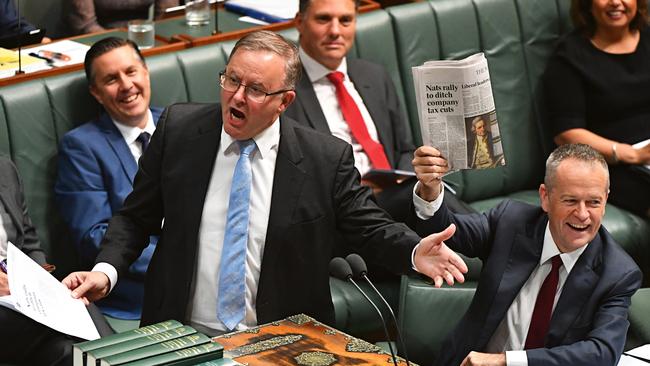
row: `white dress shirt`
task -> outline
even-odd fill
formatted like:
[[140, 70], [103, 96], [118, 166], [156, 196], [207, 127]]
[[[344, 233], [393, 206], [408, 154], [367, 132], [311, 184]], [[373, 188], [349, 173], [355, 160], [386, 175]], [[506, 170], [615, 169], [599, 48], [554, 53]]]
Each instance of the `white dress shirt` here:
[[113, 119], [112, 120], [117, 129], [119, 130], [128, 146], [136, 162], [138, 162], [143, 152], [141, 144], [136, 140], [142, 132], [147, 132], [151, 137], [155, 130], [155, 126], [152, 114], [150, 110], [147, 110], [147, 123], [144, 129], [127, 125]]
[[[528, 361], [524, 347], [538, 293], [544, 281], [552, 269], [551, 258], [559, 254], [563, 264], [560, 268], [558, 286], [554, 300], [553, 311], [562, 292], [563, 286], [570, 272], [582, 253], [588, 247], [586, 245], [570, 253], [561, 253], [554, 241], [548, 223], [545, 230], [543, 248], [539, 263], [533, 271], [510, 306], [505, 317], [498, 326], [487, 345], [486, 352], [491, 353], [506, 353], [506, 366], [528, 366]], [[427, 219], [433, 216], [440, 207], [443, 201], [444, 191], [433, 202], [428, 202], [419, 197], [415, 192], [420, 182], [414, 187], [413, 198], [416, 214], [422, 219]]]
[[363, 149], [361, 145], [352, 135], [349, 127], [342, 114], [336, 94], [336, 88], [327, 78], [328, 74], [335, 71], [343, 72], [344, 78], [343, 83], [346, 89], [356, 103], [366, 125], [370, 137], [379, 143], [379, 138], [375, 124], [361, 97], [347, 73], [347, 63], [344, 57], [339, 67], [335, 70], [330, 70], [305, 53], [301, 47], [299, 51], [300, 58], [307, 75], [312, 84], [323, 113], [327, 121], [330, 130], [333, 135], [347, 142], [352, 145], [355, 162], [355, 166], [362, 176], [370, 170], [372, 166], [368, 156]]
[[[225, 231], [229, 198], [233, 175], [239, 156], [239, 147], [235, 140], [222, 130], [220, 143], [215, 164], [206, 195], [199, 232], [198, 259], [195, 275], [193, 293], [191, 297], [190, 320], [192, 324], [218, 331], [228, 330], [217, 317], [217, 298], [220, 262]], [[240, 330], [257, 325], [256, 310], [256, 298], [268, 224], [271, 202], [273, 182], [280, 135], [280, 122], [276, 120], [272, 125], [254, 138], [257, 146], [251, 156], [252, 182], [250, 200], [248, 242], [246, 255], [245, 294], [246, 311], [244, 320], [235, 329]]]

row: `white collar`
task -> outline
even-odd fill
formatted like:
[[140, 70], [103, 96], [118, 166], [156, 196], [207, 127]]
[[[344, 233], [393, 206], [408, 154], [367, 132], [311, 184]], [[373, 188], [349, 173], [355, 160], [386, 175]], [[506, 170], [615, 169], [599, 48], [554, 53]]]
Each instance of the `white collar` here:
[[324, 78], [330, 73], [334, 71], [338, 71], [344, 74], [347, 79], [347, 62], [345, 56], [342, 61], [336, 70], [331, 70], [321, 64], [313, 58], [306, 53], [302, 48], [299, 48], [299, 56], [301, 60], [303, 66], [309, 79], [313, 83]]
[[[280, 122], [278, 117], [272, 124], [253, 138], [257, 146], [257, 153], [260, 154], [260, 159], [263, 159], [269, 151], [278, 149], [280, 137]], [[225, 132], [222, 125], [221, 138], [220, 143], [223, 148], [224, 154], [229, 154], [238, 153], [239, 149], [234, 147], [236, 140]]]
[[561, 253], [553, 239], [550, 230], [550, 221], [546, 226], [544, 237], [543, 249], [540, 259], [539, 265], [542, 265], [553, 257], [559, 254], [563, 264], [568, 274], [589, 244], [587, 244], [571, 252], [565, 253]]
[[149, 108], [147, 111], [147, 122], [144, 129], [137, 127], [127, 125], [120, 122], [116, 120], [111, 117], [113, 123], [119, 131], [128, 145], [132, 144], [138, 137], [142, 132], [146, 132], [153, 136], [155, 129], [155, 125], [153, 121], [152, 111]]

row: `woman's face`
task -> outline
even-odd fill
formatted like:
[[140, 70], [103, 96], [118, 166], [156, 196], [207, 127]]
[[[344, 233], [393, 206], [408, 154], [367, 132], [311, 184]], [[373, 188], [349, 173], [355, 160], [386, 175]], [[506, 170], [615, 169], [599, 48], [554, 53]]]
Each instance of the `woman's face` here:
[[595, 20], [598, 29], [605, 29], [628, 28], [630, 23], [636, 15], [637, 11], [637, 0], [592, 0], [592, 14]]

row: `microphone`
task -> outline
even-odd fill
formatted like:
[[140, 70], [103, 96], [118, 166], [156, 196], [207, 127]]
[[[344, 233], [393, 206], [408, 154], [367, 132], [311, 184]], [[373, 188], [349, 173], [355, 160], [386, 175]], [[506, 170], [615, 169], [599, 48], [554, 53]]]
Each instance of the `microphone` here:
[[354, 285], [357, 289], [374, 308], [379, 315], [383, 326], [386, 338], [389, 342], [388, 343], [394, 366], [397, 366], [397, 358], [390, 342], [390, 338], [386, 323], [382, 314], [376, 305], [358, 285], [353, 279], [353, 273], [349, 263], [344, 259], [340, 257], [335, 257], [330, 262], [329, 268], [330, 270], [330, 274], [339, 279], [344, 281], [348, 281]]
[[374, 291], [381, 299], [384, 303], [388, 309], [395, 325], [395, 328], [397, 332], [398, 338], [399, 343], [404, 353], [404, 357], [408, 366], [410, 366], [405, 343], [404, 343], [402, 335], [392, 308], [386, 300], [370, 280], [367, 275], [367, 267], [365, 262], [363, 258], [357, 254], [353, 253], [348, 255], [345, 259], [350, 266], [352, 270], [355, 277], [360, 278], [358, 277], [364, 278]]

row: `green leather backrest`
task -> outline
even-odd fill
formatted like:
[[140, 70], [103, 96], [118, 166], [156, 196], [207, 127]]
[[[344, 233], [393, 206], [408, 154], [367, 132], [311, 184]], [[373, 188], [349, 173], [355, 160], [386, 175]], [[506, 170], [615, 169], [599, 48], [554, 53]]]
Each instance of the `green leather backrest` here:
[[386, 9], [393, 20], [398, 58], [414, 135], [419, 136], [411, 67], [432, 59], [457, 59], [479, 52], [484, 52], [488, 60], [498, 119], [501, 131], [507, 163], [505, 167], [480, 171], [463, 171], [457, 179], [460, 183], [459, 192], [462, 198], [469, 202], [537, 187], [543, 175], [543, 160], [550, 145], [537, 126], [542, 114], [539, 99], [539, 79], [547, 59], [554, 47], [555, 42], [566, 29], [560, 0], [431, 0], [427, 2], [407, 4]]
[[[475, 292], [476, 282], [467, 282], [463, 284], [455, 284], [453, 288], [445, 285], [439, 289], [417, 277], [402, 276], [399, 301], [399, 313], [398, 318], [399, 324], [407, 351], [409, 360], [422, 366], [433, 365], [436, 358], [440, 351], [441, 344], [455, 327], [469, 307]], [[404, 350], [398, 346], [400, 353]]]

